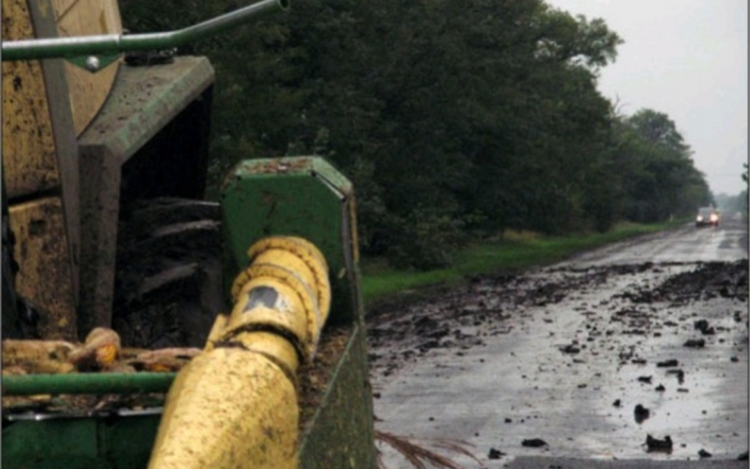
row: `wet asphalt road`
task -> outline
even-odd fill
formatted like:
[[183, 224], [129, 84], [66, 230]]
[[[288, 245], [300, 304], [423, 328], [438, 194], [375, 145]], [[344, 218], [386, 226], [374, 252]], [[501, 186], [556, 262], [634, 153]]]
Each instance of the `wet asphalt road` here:
[[[370, 321], [369, 330], [377, 429], [411, 437], [428, 448], [442, 438], [464, 441], [485, 468], [684, 468], [749, 467], [737, 457], [748, 450], [748, 347], [747, 224], [738, 217], [724, 220], [719, 228], [696, 228], [692, 225], [587, 253], [567, 262], [523, 274], [476, 278], [470, 285], [417, 304], [384, 312]], [[389, 448], [382, 448], [388, 468], [413, 468]], [[441, 451], [468, 468], [483, 467], [469, 458]], [[655, 443], [672, 440], [671, 452]], [[636, 413], [636, 405], [648, 410]]]

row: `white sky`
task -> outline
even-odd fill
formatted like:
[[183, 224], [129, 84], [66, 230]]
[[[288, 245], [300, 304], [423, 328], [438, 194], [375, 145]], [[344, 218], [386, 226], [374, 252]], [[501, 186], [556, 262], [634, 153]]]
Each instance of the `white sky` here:
[[600, 18], [626, 42], [618, 47], [617, 62], [601, 69], [599, 91], [614, 102], [619, 97], [621, 113], [631, 115], [641, 108], [649, 108], [668, 115], [693, 151], [695, 167], [704, 173], [713, 193], [738, 194], [745, 186], [741, 179], [742, 163], [748, 160], [748, 0], [546, 0], [547, 4], [575, 15], [582, 14], [588, 19]]

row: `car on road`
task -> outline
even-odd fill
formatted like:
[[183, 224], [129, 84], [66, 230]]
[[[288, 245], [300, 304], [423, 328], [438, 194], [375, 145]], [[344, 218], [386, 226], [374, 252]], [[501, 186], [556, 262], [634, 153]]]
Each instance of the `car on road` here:
[[699, 211], [696, 217], [696, 227], [699, 227], [708, 225], [719, 226], [719, 214], [714, 208], [710, 207], [704, 207], [699, 209]]

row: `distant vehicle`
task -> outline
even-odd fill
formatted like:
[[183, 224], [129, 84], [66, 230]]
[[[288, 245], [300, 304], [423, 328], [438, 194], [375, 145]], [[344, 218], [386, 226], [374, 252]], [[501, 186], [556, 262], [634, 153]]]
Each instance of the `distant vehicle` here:
[[700, 208], [698, 214], [696, 218], [696, 227], [699, 227], [708, 225], [719, 226], [719, 214], [714, 208], [710, 207], [704, 207]]

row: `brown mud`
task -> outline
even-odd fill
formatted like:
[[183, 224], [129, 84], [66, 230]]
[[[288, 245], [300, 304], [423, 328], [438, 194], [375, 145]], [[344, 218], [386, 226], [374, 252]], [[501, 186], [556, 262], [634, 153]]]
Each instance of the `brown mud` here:
[[[607, 305], [610, 310], [615, 302], [634, 305], [658, 303], [667, 303], [667, 308], [681, 306], [693, 301], [717, 298], [734, 299], [746, 304], [748, 297], [748, 260], [732, 262], [684, 263], [679, 262], [581, 267], [564, 267], [544, 269], [544, 275], [502, 274], [473, 277], [468, 285], [449, 292], [441, 292], [429, 299], [414, 297], [382, 306], [368, 317], [368, 334], [371, 364], [387, 376], [405, 362], [417, 360], [431, 349], [449, 349], [461, 351], [485, 343], [483, 337], [502, 334], [514, 327], [512, 319], [519, 308], [553, 306], [579, 290], [591, 290], [613, 278], [663, 273], [667, 267], [687, 267], [689, 270], [668, 277], [657, 285], [632, 283], [625, 291], [601, 300], [599, 304], [580, 308], [585, 316], [586, 310]], [[629, 327], [619, 333], [625, 335], [647, 333], [638, 327], [649, 324], [651, 315], [629, 308], [619, 308], [610, 321], [624, 323]], [[733, 310], [738, 322], [747, 317], [747, 307]], [[600, 331], [610, 336], [615, 332], [611, 330]], [[577, 348], [568, 348], [568, 353]], [[489, 332], [485, 330], [491, 324]]]

